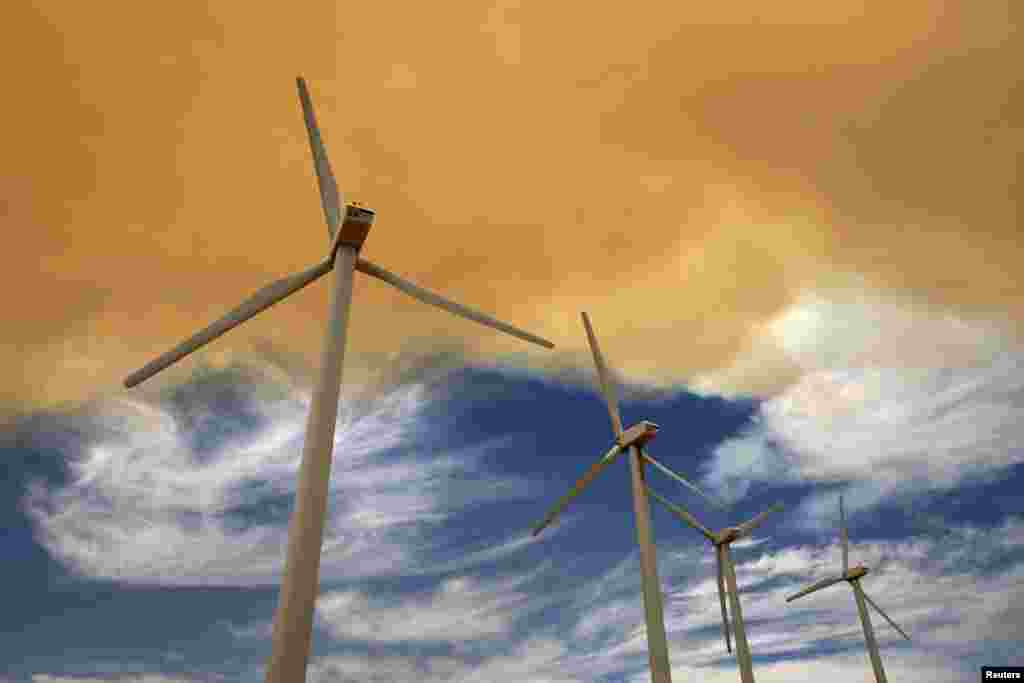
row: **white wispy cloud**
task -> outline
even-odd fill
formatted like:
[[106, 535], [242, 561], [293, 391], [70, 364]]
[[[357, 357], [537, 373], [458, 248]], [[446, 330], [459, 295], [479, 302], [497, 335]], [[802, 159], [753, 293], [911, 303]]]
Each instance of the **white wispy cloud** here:
[[334, 655], [313, 659], [307, 674], [307, 683], [364, 683], [415, 680], [424, 683], [580, 683], [591, 679], [573, 672], [572, 667], [562, 665], [567, 653], [565, 644], [557, 640], [545, 638], [533, 638], [518, 644], [507, 652], [478, 662], [457, 656], [409, 657], [394, 656], [374, 657], [350, 655]]
[[[330, 653], [312, 660], [308, 682], [396, 680], [450, 681], [460, 683], [565, 682], [608, 680], [646, 681], [647, 658], [636, 553], [632, 553], [605, 572], [589, 580], [548, 588], [559, 558], [534, 569], [493, 578], [466, 575], [446, 579], [429, 592], [382, 597], [365, 588], [327, 591], [318, 604], [319, 625], [339, 644], [355, 640], [374, 643], [381, 651], [373, 655]], [[1024, 566], [1018, 556], [1024, 545], [1024, 520], [1013, 517], [994, 529], [952, 525], [953, 538], [914, 537], [907, 540], [851, 544], [851, 559], [874, 569], [863, 581], [864, 588], [915, 640], [908, 645], [879, 618], [874, 621], [889, 676], [928, 675], [939, 681], [967, 680], [969, 662], [1009, 652], [1024, 613]], [[837, 543], [778, 548], [758, 535], [753, 544], [735, 548], [734, 556], [751, 646], [755, 655], [773, 655], [784, 659], [757, 664], [758, 680], [775, 681], [826, 674], [837, 683], [863, 681], [869, 669], [853, 598], [847, 586], [840, 584], [788, 605], [783, 599], [810, 582], [838, 572], [841, 554]], [[659, 553], [671, 658], [676, 679], [732, 680], [738, 675], [721, 639], [713, 560], [707, 544], [695, 537], [691, 542], [663, 543]], [[560, 604], [559, 616], [539, 631], [516, 628], [517, 622], [556, 602]], [[441, 642], [455, 646], [447, 655], [398, 654], [410, 642]], [[268, 631], [251, 628], [249, 635], [266, 638]], [[53, 683], [62, 679], [39, 678], [37, 683]]]
[[461, 576], [447, 579], [426, 595], [405, 596], [389, 602], [364, 592], [352, 590], [327, 592], [318, 597], [317, 614], [322, 626], [335, 638], [370, 641], [449, 641], [491, 639], [507, 636], [515, 621], [543, 608], [546, 603], [542, 596], [532, 595], [524, 586], [535, 581], [539, 575], [550, 571], [550, 563], [545, 563], [538, 569], [517, 577], [481, 580], [470, 576]]
[[[871, 613], [887, 669], [894, 679], [901, 675], [935, 675], [934, 680], [964, 681], [974, 665], [964, 663], [998, 656], [1024, 625], [1024, 566], [1018, 556], [1024, 548], [1020, 519], [1012, 518], [994, 530], [963, 525], [950, 528], [957, 539], [986, 538], [985, 547], [970, 551], [975, 562], [965, 564], [963, 544], [943, 538], [916, 537], [900, 542], [852, 543], [851, 560], [874, 570], [862, 581], [864, 588], [914, 639], [909, 645], [878, 616]], [[852, 592], [843, 583], [788, 604], [784, 598], [815, 580], [839, 573], [840, 551], [838, 544], [774, 548], [768, 543], [758, 543], [735, 550], [733, 554], [751, 648], [756, 656], [776, 656], [781, 660], [757, 664], [758, 680], [783, 680], [827, 674], [838, 683], [864, 680], [870, 668]], [[558, 631], [568, 649], [561, 661], [562, 671], [589, 680], [647, 680], [646, 641], [636, 553], [632, 553], [608, 571], [576, 588], [571, 606], [564, 612]], [[681, 680], [734, 680], [738, 672], [722, 641], [713, 556], [707, 545], [694, 538], [693, 543], [659, 548], [659, 570], [664, 590], [666, 627], [675, 675]], [[1019, 558], [1000, 566], [1000, 559]]]
[[[281, 568], [290, 502], [284, 497], [294, 489], [309, 401], [300, 391], [290, 391], [285, 398], [254, 398], [249, 409], [259, 418], [256, 426], [197, 452], [196, 437], [178, 424], [169, 406], [128, 400], [103, 405], [99, 411], [100, 426], [81, 458], [71, 463], [69, 485], [52, 491], [36, 486], [24, 502], [43, 544], [57, 557], [88, 576], [171, 584], [250, 585], [274, 582]], [[344, 402], [338, 424], [322, 565], [323, 579], [396, 573], [406, 566], [428, 567], [429, 561], [452, 562], [419, 526], [433, 524], [481, 503], [530, 495], [526, 482], [493, 476], [480, 465], [481, 457], [510, 444], [507, 439], [490, 440], [456, 449], [444, 449], [424, 412], [433, 399], [424, 383], [397, 386], [357, 410]]]
[[[732, 500], [743, 496], [752, 482], [848, 482], [850, 506], [869, 507], [888, 497], [951, 489], [967, 479], [982, 478], [1024, 460], [1024, 423], [1018, 418], [1024, 408], [1024, 352], [1010, 344], [991, 323], [963, 320], [882, 302], [833, 303], [809, 297], [768, 325], [767, 331], [802, 369], [801, 378], [784, 392], [762, 403], [753, 425], [745, 433], [718, 446], [705, 475], [705, 482]], [[811, 520], [820, 523], [827, 504], [814, 498], [803, 508]]]
[[119, 676], [115, 678], [54, 676], [46, 674], [35, 674], [32, 678], [32, 683], [197, 683], [196, 679], [166, 676], [159, 674], [147, 674], [132, 676]]
[[[649, 679], [636, 553], [632, 553], [600, 576], [568, 589], [573, 598], [558, 623], [547, 626], [543, 635], [521, 633], [510, 627], [538, 597], [522, 578], [490, 582], [459, 578], [424, 597], [384, 606], [367, 597], [340, 592], [323, 596], [319, 610], [335, 638], [364, 638], [382, 645], [436, 637], [502, 643], [496, 647], [477, 649], [473, 655], [409, 656], [386, 654], [381, 656], [327, 655], [311, 664], [310, 681], [403, 680], [473, 682], [630, 680], [640, 682]], [[864, 589], [915, 639], [910, 645], [872, 612], [885, 665], [891, 677], [928, 675], [939, 681], [964, 681], [974, 670], [971, 661], [998, 656], [999, 644], [1015, 638], [1011, 612], [1019, 621], [1024, 601], [1024, 563], [986, 572], [960, 564], [957, 545], [919, 536], [902, 542], [853, 543], [852, 560], [876, 569], [863, 580]], [[761, 543], [734, 552], [749, 640], [755, 656], [779, 656], [779, 660], [756, 664], [758, 680], [779, 681], [825, 675], [838, 683], [864, 681], [870, 670], [852, 592], [843, 583], [787, 605], [784, 598], [808, 583], [839, 571], [839, 544], [826, 545], [770, 549]], [[713, 560], [702, 544], [695, 542], [663, 551], [661, 568], [671, 660], [678, 680], [735, 680], [737, 670], [722, 641]], [[1023, 548], [1019, 520], [1013, 519], [1003, 528], [988, 530], [967, 526], [953, 528], [960, 535], [988, 534], [992, 538], [990, 558]]]
[[[903, 542], [851, 543], [851, 561], [874, 569], [862, 582], [864, 588], [915, 640], [910, 646], [876, 614], [871, 614], [887, 668], [946, 672], [938, 680], [962, 680], [960, 661], [971, 656], [981, 656], [1000, 639], [1012, 637], [1013, 627], [1005, 622], [1006, 599], [1015, 599], [1021, 605], [1024, 564], [1012, 564], [1004, 569], [982, 572], [977, 565], [965, 566], [958, 560], [961, 550], [955, 543], [917, 537]], [[784, 598], [815, 580], [839, 574], [841, 563], [839, 544], [797, 547], [734, 554], [748, 636], [754, 655], [800, 656], [798, 661], [758, 665], [758, 679], [772, 680], [799, 671], [836, 670], [836, 681], [860, 680], [868, 664], [863, 651], [863, 637], [851, 590], [843, 583], [787, 604]], [[667, 575], [666, 618], [675, 661], [685, 661], [712, 675], [716, 665], [736, 672], [722, 642], [713, 565], [707, 566], [704, 576], [681, 576], [671, 569]], [[1013, 520], [1005, 530], [957, 527], [955, 533], [965, 535], [984, 534], [992, 539], [989, 559], [1024, 548], [1017, 532], [1021, 520]], [[851, 657], [821, 654], [811, 646], [829, 643], [851, 651]]]
[[[754, 673], [760, 683], [788, 683], [792, 681], [815, 680], [825, 680], [835, 683], [862, 683], [873, 680], [866, 654], [844, 653], [809, 664], [803, 660], [770, 662], [757, 666]], [[975, 679], [976, 670], [944, 662], [937, 662], [891, 655], [886, 657], [884, 665], [888, 677], [892, 680], [925, 680], [940, 683], [959, 683]], [[677, 666], [673, 665], [673, 680], [699, 680], [710, 683], [733, 683], [738, 679], [736, 670], [730, 667], [714, 668]], [[649, 679], [649, 674], [641, 673], [628, 678], [629, 683], [646, 683]]]

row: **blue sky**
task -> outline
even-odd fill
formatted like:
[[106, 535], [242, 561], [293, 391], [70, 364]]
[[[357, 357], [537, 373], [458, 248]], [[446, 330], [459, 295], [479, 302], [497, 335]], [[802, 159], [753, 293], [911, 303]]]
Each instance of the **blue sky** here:
[[[644, 681], [648, 673], [626, 461], [616, 462], [575, 501], [557, 525], [532, 540], [527, 530], [611, 442], [605, 407], [587, 385], [497, 366], [450, 369], [443, 359], [425, 359], [401, 370], [373, 395], [342, 401], [310, 681], [424, 680], [433, 681]], [[734, 551], [757, 677], [771, 682], [811, 673], [861, 681], [869, 667], [852, 596], [842, 585], [787, 606], [784, 596], [838, 568], [836, 494], [846, 494], [854, 561], [873, 568], [863, 586], [915, 640], [908, 644], [876, 619], [884, 660], [892, 679], [927, 674], [937, 680], [970, 680], [982, 664], [1014, 664], [1020, 644], [1024, 529], [1019, 491], [1024, 479], [1016, 416], [1024, 372], [1020, 356], [1005, 354], [987, 363], [927, 372], [815, 370], [777, 397], [763, 401], [627, 386], [622, 409], [626, 423], [649, 418], [663, 427], [650, 449], [653, 456], [733, 503], [729, 512], [715, 511], [671, 479], [649, 469], [650, 485], [716, 528], [745, 520], [778, 500], [787, 506]], [[265, 656], [308, 395], [267, 359], [250, 358], [225, 368], [197, 368], [191, 378], [143, 397], [128, 392], [66, 411], [39, 412], [6, 429], [3, 556], [9, 561], [0, 668], [14, 681], [176, 681], [259, 680]], [[703, 539], [656, 505], [653, 515], [672, 664], [679, 681], [694, 675], [729, 681], [738, 674], [720, 639], [712, 558]]]

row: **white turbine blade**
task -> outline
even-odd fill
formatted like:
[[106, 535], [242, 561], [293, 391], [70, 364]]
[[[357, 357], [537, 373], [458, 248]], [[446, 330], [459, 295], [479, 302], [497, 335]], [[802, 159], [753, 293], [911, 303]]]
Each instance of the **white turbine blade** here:
[[844, 575], [848, 570], [848, 556], [849, 552], [848, 545], [848, 532], [845, 517], [845, 512], [843, 504], [843, 497], [841, 493], [839, 497], [840, 521], [840, 534], [842, 557], [842, 568]]
[[160, 356], [126, 378], [123, 385], [130, 388], [149, 378], [174, 363], [295, 292], [308, 285], [331, 270], [334, 262], [329, 259], [303, 272], [280, 279], [262, 288], [224, 316], [180, 344], [170, 351]]
[[722, 618], [722, 623], [723, 633], [727, 647], [727, 651], [731, 654], [731, 643], [729, 621], [725, 591], [725, 583], [724, 579], [722, 557], [723, 549], [720, 545], [715, 547], [718, 593]]
[[534, 526], [531, 535], [536, 536], [545, 528], [552, 523], [573, 498], [579, 494], [590, 482], [622, 452], [621, 447], [616, 444], [577, 481], [569, 492], [558, 501], [548, 512], [542, 521]]
[[700, 532], [709, 540], [713, 542], [716, 540], [716, 536], [688, 512], [681, 507], [677, 506], [653, 491], [648, 485], [647, 490], [652, 497], [663, 505], [674, 514], [692, 527]]
[[762, 524], [771, 513], [780, 511], [785, 508], [781, 502], [773, 505], [763, 512], [746, 522], [737, 526], [738, 533], [737, 538], [749, 535], [754, 529]]
[[330, 238], [333, 240], [343, 218], [343, 202], [336, 183], [325, 148], [322, 141], [312, 104], [305, 81], [302, 77], [297, 77], [297, 84], [310, 146], [317, 176], [323, 210]]
[[840, 577], [828, 578], [815, 583], [793, 595], [786, 598], [786, 602], [790, 602], [794, 600], [830, 586], [845, 580], [845, 578], [841, 576]]
[[726, 509], [725, 505], [714, 498], [705, 493], [697, 486], [654, 459], [646, 452], [646, 449], [640, 448], [640, 454], [643, 459], [691, 490], [719, 509]]
[[412, 283], [360, 257], [356, 264], [356, 270], [377, 278], [390, 284], [409, 296], [425, 303], [436, 306], [454, 314], [495, 329], [528, 342], [547, 348], [554, 348], [553, 343], [482, 313], [444, 298]]
[[617, 402], [613, 390], [607, 367], [600, 349], [590, 321], [586, 312], [582, 312], [582, 317], [597, 373], [601, 392], [605, 401], [612, 423], [613, 431], [617, 438], [622, 434], [622, 423]]
[[889, 624], [907, 640], [911, 640], [909, 636], [871, 599], [862, 588], [862, 593], [869, 605], [875, 609]]

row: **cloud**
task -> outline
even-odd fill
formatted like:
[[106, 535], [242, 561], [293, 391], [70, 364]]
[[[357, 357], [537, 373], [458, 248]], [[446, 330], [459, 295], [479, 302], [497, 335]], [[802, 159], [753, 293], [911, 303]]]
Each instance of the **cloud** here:
[[[366, 638], [385, 648], [373, 655], [327, 654], [310, 665], [313, 680], [377, 680], [416, 677], [428, 681], [508, 681], [647, 680], [646, 642], [636, 572], [635, 552], [606, 571], [569, 589], [571, 604], [560, 607], [560, 623], [548, 623], [542, 636], [511, 625], [532, 607], [520, 597], [530, 592], [522, 578], [477, 582], [458, 578], [432, 593], [389, 605], [369, 597], [345, 593], [324, 596], [319, 610], [334, 636]], [[852, 557], [874, 569], [862, 583], [867, 592], [914, 638], [909, 645], [872, 612], [886, 670], [893, 676], [924, 672], [942, 681], [962, 681], [983, 662], [1002, 661], [1012, 646], [1024, 596], [1017, 587], [1021, 579], [1022, 521], [1014, 517], [1001, 529], [955, 526], [955, 534], [990, 538], [991, 553], [977, 555], [975, 564], [964, 565], [959, 545], [916, 536], [907, 540], [852, 544]], [[839, 544], [779, 548], [764, 543], [734, 550], [747, 630], [759, 679], [785, 681], [812, 671], [839, 681], [859, 681], [870, 672], [853, 598], [847, 586], [839, 585], [787, 605], [784, 598], [810, 582], [836, 572], [840, 562]], [[663, 548], [660, 559], [671, 660], [676, 678], [735, 680], [735, 665], [722, 644], [713, 562], [706, 548], [696, 543]], [[392, 648], [432, 633], [455, 640], [480, 639], [473, 648], [456, 648], [446, 655], [395, 654]], [[1019, 558], [1008, 565], [998, 560], [1007, 553]]]
[[479, 663], [453, 656], [434, 656], [417, 658], [394, 656], [375, 657], [336, 655], [317, 658], [311, 662], [307, 678], [312, 683], [346, 683], [405, 680], [418, 680], [427, 683], [577, 683], [588, 679], [564, 670], [561, 661], [566, 655], [566, 645], [556, 640], [536, 638], [518, 644], [506, 654], [490, 657]]
[[[734, 499], [743, 495], [752, 482], [848, 482], [850, 507], [872, 506], [887, 497], [948, 490], [965, 481], [987, 477], [1024, 460], [1024, 452], [1018, 446], [1024, 434], [1016, 417], [1024, 403], [1024, 352], [990, 325], [872, 301], [843, 305], [811, 299], [793, 307], [767, 327], [801, 368], [801, 379], [783, 392], [762, 403], [752, 426], [745, 433], [720, 445], [707, 471], [705, 482]], [[803, 511], [819, 521], [825, 501], [817, 497], [805, 503]]]
[[533, 610], [541, 609], [543, 602], [520, 588], [534, 578], [528, 575], [517, 579], [503, 581], [493, 580], [482, 581], [468, 576], [459, 576], [447, 579], [430, 594], [416, 597], [406, 595], [391, 605], [358, 591], [337, 591], [320, 594], [317, 605], [318, 615], [327, 631], [336, 639], [375, 641], [449, 641], [495, 639], [508, 635], [514, 618], [526, 616]]
[[851, 277], [845, 286], [803, 290], [782, 310], [752, 327], [740, 351], [721, 367], [696, 375], [690, 383], [693, 389], [705, 392], [720, 391], [733, 395], [743, 385], [766, 385], [785, 377], [790, 385], [806, 375], [817, 372], [857, 369], [901, 368], [908, 372], [920, 372], [976, 364], [1020, 345], [1009, 321], [992, 311], [960, 315], [912, 297], [870, 291], [862, 277]]
[[[872, 611], [885, 666], [894, 678], [899, 671], [932, 672], [941, 680], [963, 680], [979, 663], [1001, 661], [1010, 651], [1024, 598], [1018, 586], [1022, 575], [1020, 519], [1015, 517], [1003, 528], [954, 527], [957, 534], [988, 538], [991, 552], [977, 554], [975, 564], [962, 563], [963, 549], [956, 543], [918, 537], [898, 542], [854, 543], [850, 549], [853, 560], [874, 569], [861, 585], [914, 639], [909, 645]], [[839, 572], [841, 554], [837, 543], [821, 546], [767, 547], [763, 544], [734, 552], [744, 617], [759, 680], [788, 680], [808, 672], [830, 672], [836, 681], [862, 680], [869, 668], [853, 597], [847, 587], [840, 584], [789, 604], [783, 599], [813, 581]], [[665, 615], [674, 673], [682, 678], [735, 680], [735, 666], [722, 641], [717, 593], [712, 556], [696, 543], [678, 553], [661, 553], [659, 562], [665, 594]], [[600, 632], [606, 636], [599, 641], [586, 641], [594, 669], [636, 674], [628, 680], [643, 681], [646, 675], [646, 647], [634, 556], [610, 571], [595, 584], [602, 586], [603, 600], [586, 603], [592, 608], [577, 612], [580, 619], [573, 642]], [[999, 559], [1009, 554], [1017, 559], [1008, 564]]]
[[[251, 585], [275, 582], [281, 566], [289, 510], [308, 408], [308, 396], [295, 387], [225, 382], [222, 377], [211, 383], [202, 378], [157, 403], [125, 401], [97, 406], [93, 430], [83, 437], [83, 454], [70, 465], [70, 481], [61, 488], [34, 487], [24, 502], [43, 544], [53, 555], [88, 576], [168, 584]], [[440, 439], [426, 410], [437, 396], [427, 384], [404, 384], [361, 404], [343, 403], [336, 436], [336, 453], [330, 484], [331, 499], [321, 572], [325, 580], [338, 576], [389, 574], [415, 563], [421, 571], [456, 560], [423, 530], [467, 509], [491, 501], [498, 490], [506, 500], [528, 495], [527, 485], [513, 477], [499, 480], [480, 467], [480, 457], [510, 444], [500, 439], [450, 448]], [[507, 546], [479, 550], [496, 558], [519, 547], [512, 539]]]
[[53, 676], [46, 674], [35, 674], [32, 678], [32, 683], [196, 683], [196, 679], [190, 678], [165, 676], [160, 674], [146, 674], [134, 676], [120, 676], [113, 678]]
[[[757, 680], [767, 683], [781, 683], [788, 681], [805, 679], [810, 676], [840, 683], [852, 683], [867, 680], [866, 676], [871, 676], [866, 654], [847, 653], [810, 663], [803, 661], [780, 661], [761, 664], [755, 668]], [[940, 663], [912, 658], [887, 656], [883, 663], [888, 677], [901, 680], [912, 680], [917, 678], [944, 683], [960, 683], [971, 678], [976, 673], [947, 660]], [[673, 679], [686, 680], [698, 677], [703, 681], [729, 683], [737, 678], [737, 672], [729, 668], [710, 669], [693, 667], [673, 667]], [[629, 679], [631, 683], [644, 683], [645, 677], [639, 674]]]
[[[941, 308], [1021, 318], [1018, 167], [1022, 141], [1017, 70], [1023, 43], [1013, 37], [1012, 0], [978, 3], [908, 0], [898, 7], [837, 0], [827, 4], [734, 2], [723, 8], [666, 2], [633, 19], [627, 36], [612, 9], [594, 9], [581, 33], [575, 10], [546, 2], [500, 2], [417, 9], [385, 34], [360, 28], [391, 23], [391, 5], [366, 4], [340, 15], [335, 3], [313, 2], [301, 16], [275, 4], [201, 3], [185, 11], [129, 9], [117, 27], [73, 4], [24, 4], [7, 17], [14, 52], [41, 55], [7, 83], [11, 92], [32, 92], [31, 101], [6, 111], [11, 137], [0, 222], [14, 258], [1, 276], [11, 297], [0, 355], [0, 406], [6, 413], [114, 394], [122, 377], [269, 281], [309, 266], [323, 255], [326, 237], [292, 81], [296, 73], [308, 76], [327, 146], [347, 197], [363, 199], [380, 211], [365, 256], [432, 289], [551, 337], [566, 354], [554, 357], [411, 301], [376, 281], [357, 277], [347, 371], [351, 378], [409, 336], [423, 356], [462, 339], [468, 360], [506, 359], [551, 371], [588, 361], [576, 312], [589, 308], [614, 362], [630, 377], [669, 385], [716, 373], [741, 351], [750, 331], [788, 306], [799, 293], [855, 279], [867, 290], [906, 293]], [[325, 287], [319, 283], [214, 343], [209, 353], [249, 354], [257, 342], [273, 341], [315, 367], [322, 339]], [[788, 367], [761, 367], [710, 388], [767, 395], [792, 380]], [[443, 46], [418, 27], [439, 20], [446, 28]], [[282, 48], [268, 53], [267, 34]], [[132, 83], [149, 84], [141, 98]]]

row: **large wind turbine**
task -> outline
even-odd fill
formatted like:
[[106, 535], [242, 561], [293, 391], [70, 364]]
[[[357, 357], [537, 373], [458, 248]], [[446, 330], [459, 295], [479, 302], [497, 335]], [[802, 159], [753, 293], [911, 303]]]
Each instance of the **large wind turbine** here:
[[696, 486], [649, 456], [645, 451], [646, 442], [655, 436], [659, 426], [646, 420], [624, 430], [608, 372], [589, 318], [584, 311], [582, 318], [595, 365], [602, 394], [610, 416], [615, 440], [609, 451], [580, 478], [569, 492], [559, 500], [532, 530], [534, 537], [555, 520], [572, 499], [621, 453], [629, 452], [636, 531], [640, 552], [641, 582], [648, 644], [651, 679], [653, 683], [672, 683], [663, 615], [662, 595], [657, 572], [656, 557], [650, 520], [649, 504], [646, 496], [644, 464], [648, 462], [716, 505], [720, 504], [700, 491]]
[[319, 377], [314, 390], [298, 476], [295, 505], [290, 522], [285, 564], [273, 625], [272, 650], [266, 673], [266, 683], [295, 683], [305, 680], [315, 603], [318, 592], [320, 556], [323, 537], [329, 479], [354, 271], [358, 271], [385, 281], [411, 297], [546, 348], [553, 348], [553, 343], [427, 291], [358, 256], [376, 213], [355, 203], [344, 203], [337, 187], [319, 131], [306, 85], [301, 76], [297, 82], [330, 241], [328, 252], [320, 264], [266, 286], [215, 322], [129, 376], [125, 381], [127, 388], [138, 384], [221, 335], [333, 270], [327, 323]]
[[733, 542], [747, 536], [765, 521], [768, 515], [783, 509], [783, 505], [778, 503], [746, 522], [737, 526], [724, 528], [716, 533], [711, 531], [684, 509], [675, 505], [650, 489], [650, 494], [684, 522], [704, 535], [713, 545], [716, 555], [718, 591], [722, 618], [723, 633], [728, 651], [731, 652], [729, 621], [725, 593], [725, 584], [727, 583], [729, 604], [734, 617], [734, 625], [737, 649], [736, 655], [742, 683], [754, 683], [752, 662], [741, 609], [734, 565], [731, 557], [729, 545]]
[[848, 582], [853, 591], [863, 629], [869, 655], [877, 683], [887, 683], [867, 605], [871, 606], [897, 631], [906, 639], [911, 639], [860, 587], [860, 579], [868, 573], [869, 569], [861, 565], [852, 568], [848, 568], [848, 535], [842, 496], [840, 495], [839, 500], [842, 561], [842, 574], [836, 577], [824, 579], [813, 584], [786, 599], [789, 602], [842, 581]]

